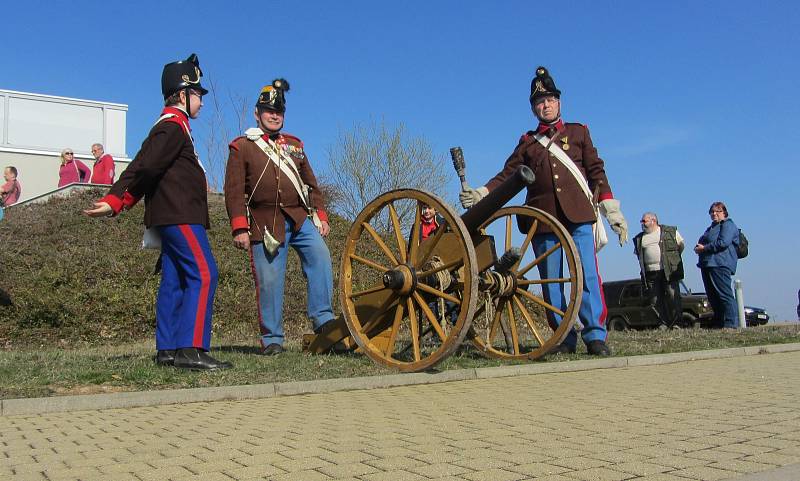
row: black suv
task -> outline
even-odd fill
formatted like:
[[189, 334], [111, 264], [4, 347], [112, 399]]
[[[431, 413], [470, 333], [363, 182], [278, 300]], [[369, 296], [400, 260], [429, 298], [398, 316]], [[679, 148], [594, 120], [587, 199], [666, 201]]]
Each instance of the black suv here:
[[[649, 301], [644, 296], [641, 279], [627, 279], [629, 280], [611, 281], [603, 283], [604, 295], [608, 311], [607, 316], [607, 330], [623, 330], [631, 328], [641, 329], [657, 327], [661, 322], [655, 309], [649, 305]], [[699, 327], [708, 325], [714, 316], [708, 300], [704, 293], [692, 293], [681, 281], [682, 327]]]

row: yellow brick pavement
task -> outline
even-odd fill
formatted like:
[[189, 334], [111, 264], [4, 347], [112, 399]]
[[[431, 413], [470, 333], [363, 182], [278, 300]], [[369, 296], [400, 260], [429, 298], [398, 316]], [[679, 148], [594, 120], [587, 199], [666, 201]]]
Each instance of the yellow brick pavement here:
[[800, 463], [800, 352], [698, 361], [655, 366], [546, 374], [384, 389], [284, 397], [248, 401], [203, 403], [98, 411], [0, 417], [0, 479], [13, 481], [96, 480], [277, 480], [444, 481], [448, 480], [651, 481], [721, 480]]

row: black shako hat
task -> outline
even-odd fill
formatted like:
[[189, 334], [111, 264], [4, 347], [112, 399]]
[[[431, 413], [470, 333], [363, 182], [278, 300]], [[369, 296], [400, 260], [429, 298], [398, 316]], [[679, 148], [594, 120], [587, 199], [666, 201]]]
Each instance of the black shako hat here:
[[271, 85], [263, 86], [255, 106], [259, 109], [269, 110], [282, 113], [286, 110], [285, 92], [288, 92], [290, 88], [288, 81], [282, 78], [278, 78], [273, 80]]
[[199, 92], [203, 95], [207, 95], [208, 91], [200, 85], [200, 80], [202, 76], [197, 55], [193, 53], [185, 60], [174, 62], [165, 65], [162, 74], [161, 85], [162, 83], [162, 93], [165, 99], [169, 97], [180, 90], [190, 88]]
[[538, 97], [553, 96], [559, 99], [561, 93], [556, 86], [553, 79], [546, 68], [542, 66], [539, 66], [536, 71], [536, 75], [531, 82], [531, 93], [529, 99], [532, 105]]

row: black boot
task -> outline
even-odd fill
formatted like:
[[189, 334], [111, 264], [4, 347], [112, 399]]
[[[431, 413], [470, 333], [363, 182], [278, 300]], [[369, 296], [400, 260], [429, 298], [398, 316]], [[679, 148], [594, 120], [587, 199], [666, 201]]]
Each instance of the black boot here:
[[597, 340], [587, 342], [587, 353], [590, 355], [602, 357], [607, 357], [611, 356], [611, 351], [604, 341]]
[[158, 350], [155, 359], [155, 363], [160, 366], [173, 366], [175, 358], [176, 350]]
[[233, 367], [230, 362], [216, 360], [203, 350], [195, 348], [183, 348], [176, 351], [174, 362], [174, 366], [178, 368], [196, 370], [210, 370], [225, 369]]

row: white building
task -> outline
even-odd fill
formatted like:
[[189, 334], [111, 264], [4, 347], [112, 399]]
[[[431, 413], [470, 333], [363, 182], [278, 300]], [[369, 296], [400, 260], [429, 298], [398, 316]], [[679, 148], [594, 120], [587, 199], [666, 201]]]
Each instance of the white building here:
[[21, 201], [44, 194], [57, 189], [61, 150], [68, 148], [73, 149], [76, 158], [82, 161], [91, 169], [94, 162], [90, 146], [95, 143], [104, 144], [105, 152], [112, 155], [116, 163], [116, 179], [130, 161], [125, 150], [127, 105], [5, 90], [0, 89], [0, 170], [12, 165], [17, 168], [22, 189]]

